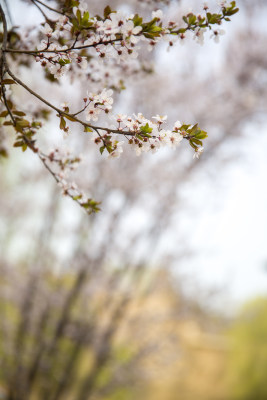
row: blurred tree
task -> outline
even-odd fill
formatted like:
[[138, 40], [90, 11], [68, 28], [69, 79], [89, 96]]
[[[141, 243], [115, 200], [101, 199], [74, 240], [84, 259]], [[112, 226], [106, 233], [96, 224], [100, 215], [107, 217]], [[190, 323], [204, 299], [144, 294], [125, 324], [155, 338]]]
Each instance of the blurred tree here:
[[[136, 399], [144, 396], [149, 399], [173, 399], [178, 391], [183, 399], [194, 397], [220, 399], [224, 390], [224, 382], [220, 377], [220, 385], [216, 384], [219, 375], [224, 368], [225, 343], [220, 334], [224, 320], [201, 309], [195, 300], [185, 297], [174, 288], [166, 271], [145, 272], [143, 268], [128, 270], [95, 272], [95, 267], [91, 270], [84, 258], [77, 272], [62, 273], [57, 277], [52, 270], [28, 271], [17, 270], [9, 271], [1, 264], [0, 299], [1, 323], [0, 328], [0, 386], [3, 392], [2, 397], [9, 400], [34, 399], [75, 399], [79, 400], [94, 399]], [[28, 279], [23, 276], [27, 271]], [[196, 371], [201, 365], [201, 372]]]

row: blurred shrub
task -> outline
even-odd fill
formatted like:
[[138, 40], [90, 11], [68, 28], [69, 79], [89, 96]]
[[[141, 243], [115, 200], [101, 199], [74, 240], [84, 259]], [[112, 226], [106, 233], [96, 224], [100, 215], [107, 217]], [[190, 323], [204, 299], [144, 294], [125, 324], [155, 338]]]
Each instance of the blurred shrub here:
[[239, 317], [234, 324], [230, 332], [230, 336], [232, 343], [232, 351], [228, 354], [230, 355], [229, 364], [229, 369], [232, 394], [231, 398], [235, 400], [267, 400], [267, 384], [266, 384], [267, 370], [267, 298], [263, 298], [259, 298], [247, 304], [243, 309]]

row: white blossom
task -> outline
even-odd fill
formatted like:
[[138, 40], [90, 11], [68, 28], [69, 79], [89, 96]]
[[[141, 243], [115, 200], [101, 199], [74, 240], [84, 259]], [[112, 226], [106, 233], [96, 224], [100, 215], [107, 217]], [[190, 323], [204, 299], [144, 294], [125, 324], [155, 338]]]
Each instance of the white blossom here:
[[163, 116], [161, 116], [157, 114], [158, 115], [151, 117], [157, 121], [157, 123], [161, 124], [165, 122], [167, 119], [167, 115]]
[[204, 147], [200, 147], [196, 149], [194, 155], [193, 154], [193, 159], [195, 158], [199, 159], [200, 156], [204, 149]]
[[86, 120], [89, 121], [91, 120], [96, 121], [98, 120], [98, 116], [99, 116], [101, 110], [93, 105], [91, 107], [91, 104], [87, 111]]
[[204, 43], [204, 33], [206, 32], [206, 28], [202, 28], [201, 30], [200, 28], [195, 31], [195, 34], [193, 38], [194, 40], [195, 38], [196, 42], [202, 46]]
[[41, 27], [41, 29], [42, 33], [48, 37], [51, 37], [53, 32], [53, 31], [49, 24], [47, 23], [45, 23], [44, 27]]
[[126, 40], [127, 38], [128, 40], [128, 41], [134, 44], [135, 44], [138, 42], [139, 38], [134, 35], [138, 35], [142, 30], [142, 27], [140, 26], [136, 26], [135, 28], [133, 21], [129, 20], [131, 21], [127, 21], [127, 23], [122, 26], [121, 32]]
[[166, 131], [165, 141], [168, 146], [172, 148], [176, 148], [179, 144], [182, 141], [183, 137], [182, 135], [176, 132]]
[[123, 151], [123, 148], [122, 147], [124, 143], [123, 141], [119, 141], [121, 142], [117, 142], [114, 147], [114, 150], [110, 153], [108, 158], [119, 158]]
[[222, 29], [218, 29], [214, 30], [212, 35], [210, 36], [213, 37], [214, 41], [217, 43], [219, 42], [220, 36], [224, 35], [225, 33], [226, 32]]
[[174, 125], [173, 130], [177, 132], [181, 127], [182, 125], [180, 121], [178, 120], [177, 120]]
[[152, 14], [152, 19], [156, 18], [160, 20], [162, 19], [163, 15], [163, 14], [162, 10], [158, 9], [157, 11], [153, 11]]

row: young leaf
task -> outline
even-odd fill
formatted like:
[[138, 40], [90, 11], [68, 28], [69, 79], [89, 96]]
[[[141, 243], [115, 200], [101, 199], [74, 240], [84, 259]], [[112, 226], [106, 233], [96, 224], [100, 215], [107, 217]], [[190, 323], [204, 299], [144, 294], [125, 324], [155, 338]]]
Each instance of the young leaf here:
[[1, 81], [1, 85], [3, 86], [4, 85], [16, 84], [16, 82], [14, 80], [10, 79], [5, 79]]

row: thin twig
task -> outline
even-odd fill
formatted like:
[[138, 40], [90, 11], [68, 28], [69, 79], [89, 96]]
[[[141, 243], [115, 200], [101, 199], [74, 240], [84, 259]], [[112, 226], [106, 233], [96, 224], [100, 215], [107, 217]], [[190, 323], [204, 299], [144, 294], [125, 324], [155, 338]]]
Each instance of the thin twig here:
[[51, 21], [44, 12], [38, 4], [36, 4], [34, 0], [32, 0], [32, 2], [38, 9], [43, 16], [47, 22], [51, 22]]
[[47, 5], [41, 1], [39, 0], [31, 0], [33, 4], [34, 3], [38, 3], [45, 7], [51, 11], [52, 11], [59, 14], [64, 15], [65, 15], [64, 13]]
[[117, 42], [119, 42], [123, 39], [120, 38], [119, 39], [107, 40], [108, 41], [103, 40], [99, 41], [99, 42], [88, 45], [83, 45], [75, 47], [72, 46], [62, 50], [50, 50], [46, 49], [42, 50], [23, 50], [7, 48], [6, 47], [5, 52], [21, 54], [38, 55], [41, 53], [58, 53], [56, 52], [62, 53], [66, 53], [72, 50], [79, 50], [96, 47], [103, 44], [105, 45], [110, 44]]
[[76, 122], [78, 122], [85, 127], [87, 127], [95, 130], [96, 129], [103, 130], [110, 133], [115, 133], [123, 135], [134, 136], [136, 135], [136, 133], [141, 135], [143, 133], [139, 132], [123, 131], [117, 129], [113, 129], [105, 127], [97, 126], [89, 124], [79, 119], [74, 115], [66, 112], [53, 105], [30, 88], [23, 82], [12, 73], [8, 66], [6, 66], [6, 72], [20, 85], [26, 90], [45, 104], [49, 107], [56, 111], [60, 116], [64, 116], [68, 117]]

